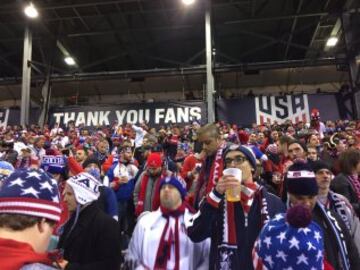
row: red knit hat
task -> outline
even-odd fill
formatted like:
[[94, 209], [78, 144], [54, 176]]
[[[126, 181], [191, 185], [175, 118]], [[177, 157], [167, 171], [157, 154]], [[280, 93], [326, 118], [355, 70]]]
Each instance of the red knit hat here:
[[160, 168], [162, 166], [162, 162], [161, 155], [158, 153], [152, 153], [148, 156], [147, 161], [147, 166], [149, 167], [153, 167]]

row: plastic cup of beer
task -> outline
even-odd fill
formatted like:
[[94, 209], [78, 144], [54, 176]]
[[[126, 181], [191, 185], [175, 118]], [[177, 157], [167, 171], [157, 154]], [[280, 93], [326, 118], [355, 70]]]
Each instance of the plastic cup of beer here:
[[[225, 193], [226, 197], [226, 200], [230, 202], [237, 202], [241, 200], [241, 187], [239, 184], [239, 187], [230, 189], [227, 189]], [[242, 172], [240, 169], [236, 168], [228, 168], [223, 171], [223, 176], [229, 175], [234, 176], [241, 184], [242, 176]]]

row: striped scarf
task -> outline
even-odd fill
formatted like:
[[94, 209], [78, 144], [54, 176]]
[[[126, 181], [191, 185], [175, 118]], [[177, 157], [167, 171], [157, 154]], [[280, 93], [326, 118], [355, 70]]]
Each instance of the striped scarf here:
[[[225, 201], [224, 204], [223, 221], [224, 219], [223, 229], [222, 242], [219, 248], [221, 249], [220, 254], [220, 269], [236, 269], [236, 264], [240, 265], [236, 254], [238, 246], [237, 240], [235, 218], [235, 203]], [[255, 183], [253, 184], [249, 184], [245, 186], [242, 186], [241, 201], [242, 206], [244, 211], [245, 221], [245, 226], [248, 227], [248, 214], [250, 211], [251, 206], [255, 199], [260, 202], [261, 206], [260, 215], [261, 213], [261, 228], [270, 220], [267, 203], [266, 199], [263, 193], [263, 187], [258, 185]]]
[[358, 199], [359, 201], [360, 199], [360, 183], [358, 177], [358, 175], [349, 175], [348, 178], [354, 189], [357, 195]]

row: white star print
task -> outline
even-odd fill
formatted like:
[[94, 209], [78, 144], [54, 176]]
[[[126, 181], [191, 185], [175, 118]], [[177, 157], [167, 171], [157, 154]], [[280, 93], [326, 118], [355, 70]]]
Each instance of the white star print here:
[[307, 233], [311, 232], [311, 229], [310, 229], [306, 227], [307, 228], [299, 228], [298, 231], [299, 233], [302, 232], [306, 235], [307, 235]]
[[316, 261], [320, 260], [323, 256], [322, 252], [323, 251], [319, 250], [316, 256]]
[[303, 263], [307, 265], [308, 265], [308, 258], [302, 253], [301, 255], [297, 257], [297, 265]]
[[58, 196], [54, 196], [53, 198], [52, 196], [52, 201], [54, 202], [59, 203], [59, 197]]
[[267, 257], [266, 255], [264, 261], [268, 262], [271, 268], [272, 268], [274, 263], [271, 256], [267, 255]]
[[279, 239], [281, 244], [284, 242], [282, 241], [286, 239], [286, 232], [282, 232], [275, 238], [278, 238]]
[[265, 237], [264, 241], [263, 241], [267, 246], [268, 250], [271, 244], [272, 244], [271, 241], [271, 237]]
[[286, 262], [286, 258], [287, 256], [283, 251], [279, 251], [278, 249], [276, 256], [276, 258], [280, 258], [285, 262]]
[[283, 215], [281, 214], [277, 214], [274, 218], [274, 220], [279, 221], [282, 219], [283, 219]]
[[321, 238], [322, 238], [319, 231], [315, 231], [314, 233], [314, 237], [319, 243]]
[[52, 192], [53, 188], [50, 184], [50, 183], [46, 181], [47, 182], [40, 183], [40, 190], [45, 189], [50, 190], [48, 191]]
[[310, 251], [312, 249], [316, 250], [315, 246], [309, 241], [307, 243], [308, 247], [308, 251]]
[[299, 244], [300, 242], [293, 236], [291, 240], [289, 241], [290, 245], [289, 249], [294, 248], [292, 247], [296, 247], [297, 250], [299, 250]]
[[38, 195], [40, 192], [36, 190], [32, 187], [30, 187], [26, 189], [21, 189], [22, 191], [21, 195], [32, 194], [34, 197], [39, 198]]
[[32, 171], [27, 173], [27, 177], [26, 178], [34, 177], [40, 180], [41, 179], [41, 175], [37, 172], [36, 171]]
[[23, 187], [23, 184], [26, 182], [20, 178], [16, 178], [16, 179], [10, 182], [9, 187], [16, 185], [21, 186], [19, 187]]
[[287, 267], [289, 268], [285, 268], [282, 270], [293, 270], [293, 268], [291, 267]]
[[269, 225], [268, 228], [269, 233], [274, 227], [273, 225]]
[[53, 185], [57, 185], [58, 184], [56, 180], [57, 179], [51, 178], [51, 181]]

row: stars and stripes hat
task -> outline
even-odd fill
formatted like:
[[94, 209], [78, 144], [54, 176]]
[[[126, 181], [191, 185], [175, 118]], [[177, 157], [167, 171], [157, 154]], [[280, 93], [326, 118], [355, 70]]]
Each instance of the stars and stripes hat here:
[[316, 223], [311, 221], [311, 211], [300, 204], [289, 209], [286, 214], [279, 214], [266, 225], [262, 230], [258, 239], [255, 244], [253, 251], [253, 261], [254, 269], [270, 270], [275, 269], [298, 270], [308, 269], [309, 270], [319, 270], [324, 269], [324, 247], [322, 230]]
[[20, 214], [37, 217], [41, 217], [58, 222], [60, 219], [61, 210], [59, 200], [59, 192], [56, 180], [49, 177], [49, 175], [42, 170], [32, 169], [18, 169], [3, 180], [0, 190], [0, 213], [15, 214]]

